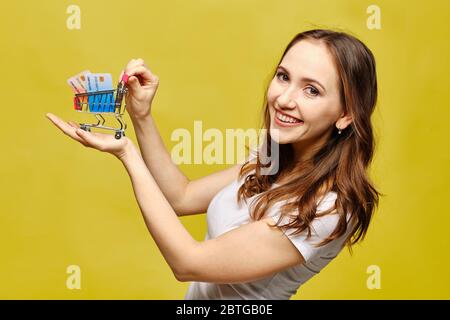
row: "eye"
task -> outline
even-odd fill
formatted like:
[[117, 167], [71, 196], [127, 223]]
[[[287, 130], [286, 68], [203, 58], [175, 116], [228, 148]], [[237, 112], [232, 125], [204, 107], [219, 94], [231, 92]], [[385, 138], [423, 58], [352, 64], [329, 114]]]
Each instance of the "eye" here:
[[[286, 75], [284, 72], [278, 72], [277, 71], [276, 76], [279, 80], [285, 81], [289, 80], [288, 79], [287, 73]], [[284, 76], [287, 78], [285, 79], [280, 79], [280, 76]]]
[[310, 89], [310, 92], [309, 90], [308, 94], [313, 96], [317, 96], [321, 93], [313, 86], [309, 86], [305, 89], [307, 90]]

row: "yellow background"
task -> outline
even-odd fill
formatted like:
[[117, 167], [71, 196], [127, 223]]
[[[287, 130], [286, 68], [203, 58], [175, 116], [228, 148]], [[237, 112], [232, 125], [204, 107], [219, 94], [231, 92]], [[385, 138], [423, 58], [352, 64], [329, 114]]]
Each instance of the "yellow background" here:
[[[114, 157], [81, 146], [60, 133], [44, 116], [47, 111], [80, 122], [84, 116], [72, 110], [72, 93], [65, 79], [83, 70], [112, 73], [115, 80], [129, 59], [141, 57], [160, 78], [160, 86], [153, 105], [153, 115], [168, 148], [174, 146], [169, 136], [177, 127], [193, 131], [193, 120], [203, 120], [203, 128], [257, 128], [265, 81], [290, 39], [297, 33], [314, 27], [341, 28], [359, 37], [374, 53], [377, 61], [379, 86], [379, 103], [373, 118], [378, 141], [372, 176], [380, 191], [385, 193], [365, 241], [356, 247], [353, 257], [346, 250], [318, 275], [301, 287], [293, 299], [413, 299], [450, 298], [449, 210], [447, 201], [449, 197], [449, 58], [448, 24], [450, 8], [449, 1], [218, 1], [9, 1], [1, 4], [1, 74], [2, 142], [0, 199], [0, 299], [23, 299], [183, 299], [189, 283], [177, 282], [147, 231], [135, 200], [126, 171]], [[205, 215], [181, 218], [195, 239], [202, 240], [206, 230]], [[227, 166], [226, 165], [181, 165], [188, 178], [195, 179]], [[67, 290], [66, 285], [66, 267], [73, 264], [81, 266], [81, 290]], [[81, 7], [81, 30], [68, 30], [66, 9], [71, 3]], [[381, 7], [381, 30], [368, 30], [366, 9], [371, 3]], [[381, 267], [381, 290], [369, 290], [366, 284], [370, 264]], [[136, 139], [130, 127], [127, 135]]]

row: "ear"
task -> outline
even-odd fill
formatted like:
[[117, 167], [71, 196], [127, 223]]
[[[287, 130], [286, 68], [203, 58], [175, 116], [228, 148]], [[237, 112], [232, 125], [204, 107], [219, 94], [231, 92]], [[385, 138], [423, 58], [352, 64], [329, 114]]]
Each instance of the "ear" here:
[[351, 124], [352, 120], [352, 117], [350, 115], [344, 114], [337, 120], [336, 125], [336, 127], [341, 129], [342, 130], [344, 129]]

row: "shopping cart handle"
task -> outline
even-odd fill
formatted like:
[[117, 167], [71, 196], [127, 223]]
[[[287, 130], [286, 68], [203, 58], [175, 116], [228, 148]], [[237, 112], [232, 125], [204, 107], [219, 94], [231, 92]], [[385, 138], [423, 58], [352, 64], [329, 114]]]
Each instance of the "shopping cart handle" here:
[[129, 74], [128, 76], [125, 72], [122, 76], [121, 81], [122, 81], [126, 84], [129, 78]]

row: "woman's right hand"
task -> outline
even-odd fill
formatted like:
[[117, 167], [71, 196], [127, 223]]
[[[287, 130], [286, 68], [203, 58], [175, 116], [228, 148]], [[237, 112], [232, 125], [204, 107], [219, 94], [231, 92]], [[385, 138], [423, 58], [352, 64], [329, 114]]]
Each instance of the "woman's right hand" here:
[[128, 90], [128, 94], [126, 98], [126, 108], [131, 118], [136, 119], [141, 119], [151, 115], [151, 104], [157, 90], [159, 83], [159, 78], [151, 72], [151, 70], [147, 67], [142, 59], [131, 59], [122, 73], [124, 72], [129, 76], [127, 84]]

